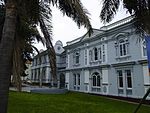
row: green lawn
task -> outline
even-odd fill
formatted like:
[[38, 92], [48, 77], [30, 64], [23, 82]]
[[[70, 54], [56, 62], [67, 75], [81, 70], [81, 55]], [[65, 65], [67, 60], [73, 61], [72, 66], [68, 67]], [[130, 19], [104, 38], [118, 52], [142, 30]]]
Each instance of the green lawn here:
[[[10, 92], [9, 98], [8, 113], [133, 113], [137, 105], [131, 104], [124, 102], [116, 101], [103, 97], [86, 94], [70, 92], [66, 94], [58, 94], [54, 95], [43, 94], [23, 93], [14, 92]], [[150, 107], [142, 106], [139, 111], [138, 113], [150, 113]]]

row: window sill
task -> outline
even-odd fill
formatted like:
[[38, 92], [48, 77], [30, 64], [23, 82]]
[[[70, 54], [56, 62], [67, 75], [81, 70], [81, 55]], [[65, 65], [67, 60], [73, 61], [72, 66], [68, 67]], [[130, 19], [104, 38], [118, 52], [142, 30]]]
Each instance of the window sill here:
[[120, 59], [132, 57], [130, 55], [126, 55], [124, 56], [117, 56], [116, 59]]
[[79, 62], [78, 64], [74, 64], [73, 66], [80, 66]]

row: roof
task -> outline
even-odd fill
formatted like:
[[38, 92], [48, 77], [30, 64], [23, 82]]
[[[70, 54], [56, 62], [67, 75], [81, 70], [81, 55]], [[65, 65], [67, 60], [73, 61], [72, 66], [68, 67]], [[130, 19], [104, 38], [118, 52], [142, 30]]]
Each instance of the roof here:
[[127, 17], [123, 19], [113, 23], [106, 26], [103, 26], [99, 29], [94, 29], [93, 27], [93, 33], [89, 38], [88, 32], [81, 37], [78, 38], [71, 41], [67, 42], [67, 46], [69, 46], [76, 43], [81, 42], [85, 40], [91, 39], [97, 36], [98, 35], [103, 33], [107, 31], [115, 28], [130, 22], [130, 21], [134, 19], [132, 18], [134, 17], [131, 16]]

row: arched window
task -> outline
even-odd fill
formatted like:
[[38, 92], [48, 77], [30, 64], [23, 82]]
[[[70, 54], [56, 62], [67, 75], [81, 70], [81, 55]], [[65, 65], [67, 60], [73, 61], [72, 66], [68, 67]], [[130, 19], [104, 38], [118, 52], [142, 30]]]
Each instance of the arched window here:
[[99, 73], [97, 72], [96, 72], [92, 74], [92, 91], [96, 92], [100, 92], [101, 90], [101, 78]]
[[127, 57], [129, 54], [129, 39], [125, 34], [119, 33], [121, 34], [117, 35], [115, 43], [116, 55], [118, 57]]
[[97, 86], [100, 87], [101, 86], [100, 75], [98, 72], [94, 72], [96, 73], [93, 73], [92, 77], [93, 81], [93, 86]]
[[94, 59], [95, 61], [98, 60], [98, 50], [95, 46], [94, 51]]

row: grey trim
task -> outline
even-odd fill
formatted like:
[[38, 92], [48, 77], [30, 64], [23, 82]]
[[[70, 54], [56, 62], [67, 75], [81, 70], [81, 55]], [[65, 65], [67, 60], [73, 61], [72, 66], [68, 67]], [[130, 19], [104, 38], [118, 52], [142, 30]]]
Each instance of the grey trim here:
[[141, 64], [145, 64], [149, 62], [145, 59], [143, 60], [139, 60], [137, 61]]
[[123, 66], [134, 65], [137, 63], [134, 61], [130, 61], [132, 62], [125, 62], [114, 64], [111, 65], [114, 67]]

